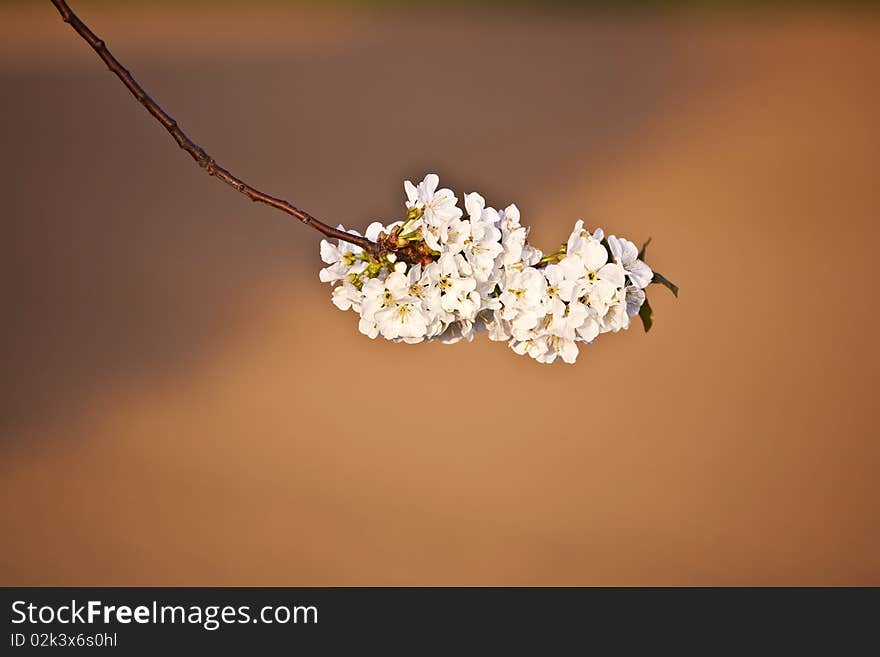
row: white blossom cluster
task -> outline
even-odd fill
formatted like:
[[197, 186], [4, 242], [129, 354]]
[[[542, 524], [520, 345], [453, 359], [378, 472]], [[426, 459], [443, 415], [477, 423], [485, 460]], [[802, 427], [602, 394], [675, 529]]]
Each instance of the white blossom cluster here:
[[359, 330], [365, 335], [410, 343], [437, 340], [447, 343], [473, 339], [475, 333], [486, 332], [491, 340], [507, 342], [517, 354], [527, 354], [541, 363], [552, 363], [558, 358], [573, 364], [578, 354], [578, 342], [591, 343], [599, 334], [626, 329], [645, 301], [644, 288], [652, 281], [652, 271], [639, 257], [634, 243], [596, 230], [590, 233], [579, 220], [566, 242], [557, 252], [546, 256], [527, 242], [529, 229], [520, 224], [520, 212], [514, 204], [500, 211], [486, 206], [484, 198], [475, 192], [464, 196], [465, 217], [452, 190], [438, 187], [439, 178], [431, 173], [418, 185], [405, 181], [407, 220], [384, 225], [375, 221], [364, 233], [372, 242], [394, 235], [395, 244], [420, 246], [428, 261], [416, 264], [401, 261], [393, 251], [376, 257], [346, 242], [321, 241], [321, 258], [328, 266], [320, 271], [320, 280], [333, 284], [332, 301], [341, 310], [353, 310], [360, 315]]

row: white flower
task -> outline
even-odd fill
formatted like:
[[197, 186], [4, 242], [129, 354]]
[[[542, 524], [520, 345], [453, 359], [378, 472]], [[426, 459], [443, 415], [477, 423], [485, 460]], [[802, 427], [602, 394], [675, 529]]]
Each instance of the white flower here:
[[514, 265], [522, 260], [522, 252], [526, 242], [528, 230], [520, 225], [520, 212], [515, 204], [512, 204], [499, 213], [499, 224], [502, 235], [503, 254], [501, 264], [505, 266]]
[[567, 254], [559, 263], [568, 279], [581, 280], [591, 286], [599, 281], [604, 281], [616, 288], [625, 286], [625, 273], [622, 266], [615, 262], [608, 262], [608, 252], [598, 239], [591, 237], [585, 239], [578, 238], [575, 242], [576, 249], [574, 253], [567, 252]]
[[423, 271], [421, 265], [417, 264], [409, 268], [406, 277], [405, 283], [407, 294], [422, 301], [426, 305], [430, 306], [435, 305], [439, 305], [440, 291], [431, 281], [429, 277]]
[[566, 252], [568, 255], [583, 256], [583, 251], [586, 245], [591, 242], [600, 243], [605, 235], [600, 227], [592, 234], [584, 228], [584, 224], [583, 220], [578, 220], [575, 225], [566, 245]]
[[592, 283], [586, 281], [582, 281], [577, 292], [574, 293], [581, 302], [589, 305], [590, 309], [594, 311], [597, 317], [601, 317], [605, 315], [610, 307], [615, 303], [618, 289], [606, 280], [599, 279]]
[[504, 249], [499, 241], [501, 232], [493, 224], [485, 222], [472, 223], [472, 238], [465, 248], [466, 257], [473, 269], [473, 275], [479, 281], [483, 282], [497, 278], [496, 261]]
[[538, 362], [545, 363], [553, 363], [557, 357], [561, 357], [563, 361], [569, 364], [575, 363], [578, 353], [578, 347], [573, 339], [568, 339], [553, 335], [547, 335], [538, 339], [543, 343], [543, 347], [537, 355], [533, 356]]
[[361, 315], [372, 319], [377, 312], [392, 307], [398, 303], [415, 300], [410, 295], [408, 289], [408, 281], [405, 275], [396, 269], [383, 280], [373, 278], [367, 281], [362, 288], [363, 299]]
[[608, 245], [612, 255], [618, 263], [622, 265], [631, 282], [639, 289], [644, 289], [651, 281], [653, 277], [653, 272], [647, 264], [638, 259], [638, 250], [635, 244], [628, 240], [609, 235], [607, 239]]
[[[422, 310], [425, 316], [427, 325], [425, 335], [426, 339], [436, 336], [444, 331], [448, 322], [444, 322], [448, 314], [442, 309], [441, 300], [441, 292], [435, 281], [435, 276], [432, 268], [437, 268], [436, 263], [432, 263], [423, 270], [421, 266], [417, 264], [410, 268], [407, 274], [408, 295], [421, 301]], [[452, 317], [450, 315], [447, 320], [451, 321]]]
[[373, 317], [366, 317], [362, 315], [359, 321], [358, 329], [363, 334], [374, 340], [379, 334], [379, 326]]
[[455, 314], [458, 318], [473, 320], [479, 308], [480, 297], [476, 290], [476, 279], [460, 275], [459, 264], [463, 264], [463, 259], [458, 259], [450, 254], [443, 254], [438, 262], [431, 265], [426, 269], [429, 279], [441, 291], [441, 306], [446, 312]]
[[463, 340], [472, 341], [474, 334], [474, 322], [463, 319], [449, 324], [442, 334], [438, 335], [436, 339], [445, 344], [453, 344]]
[[[360, 256], [362, 252], [362, 248], [340, 240], [337, 246], [326, 240], [321, 240], [320, 247], [321, 260], [330, 265], [319, 272], [319, 279], [323, 282], [335, 282], [347, 279], [351, 275], [358, 275], [367, 268], [367, 264]], [[360, 236], [356, 231], [346, 231], [350, 234]]]
[[417, 186], [407, 180], [404, 184], [407, 199], [406, 206], [411, 209], [416, 208], [423, 212], [422, 219], [426, 225], [439, 226], [454, 219], [462, 218], [462, 211], [457, 206], [457, 199], [451, 190], [444, 188], [438, 190], [439, 178], [436, 174], [430, 173]]
[[537, 360], [547, 351], [548, 347], [547, 341], [542, 337], [536, 337], [534, 338], [527, 338], [523, 340], [511, 339], [510, 346], [515, 353], [522, 355], [528, 355]]
[[466, 258], [472, 268], [472, 274], [477, 281], [484, 282], [494, 278], [498, 256], [503, 252], [503, 247], [500, 242], [502, 235], [501, 231], [497, 226], [500, 221], [499, 213], [494, 208], [486, 208], [484, 198], [475, 192], [465, 195], [465, 205], [470, 217], [471, 234], [464, 248]]
[[588, 307], [576, 301], [568, 304], [561, 304], [555, 308], [549, 316], [549, 321], [546, 322], [546, 330], [553, 335], [564, 338], [568, 340], [575, 340], [577, 337], [577, 331], [583, 325], [590, 315]]
[[626, 311], [627, 307], [625, 296], [627, 294], [623, 288], [614, 288], [613, 291], [606, 295], [599, 301], [594, 302], [595, 291], [591, 291], [590, 296], [590, 306], [597, 312], [597, 319], [602, 333], [609, 332], [615, 332], [628, 327], [629, 323], [629, 317]]
[[547, 283], [545, 277], [539, 270], [532, 267], [526, 267], [522, 271], [510, 270], [506, 272], [500, 300], [503, 306], [501, 317], [506, 320], [511, 321], [514, 333], [534, 328], [543, 314], [542, 310], [545, 304]]
[[360, 330], [374, 338], [377, 333], [388, 339], [424, 339], [430, 319], [423, 310], [421, 299], [412, 293], [412, 285], [409, 278], [404, 272], [407, 266], [400, 262], [384, 281], [377, 278], [370, 279], [362, 286], [363, 300], [361, 307], [362, 325]]
[[576, 331], [578, 339], [583, 342], [590, 343], [600, 334], [600, 327], [598, 322], [594, 316], [590, 313]]
[[639, 314], [640, 308], [644, 304], [646, 297], [644, 290], [634, 285], [630, 285], [626, 287], [626, 312], [629, 317], [633, 317]]
[[521, 254], [523, 263], [528, 266], [535, 266], [540, 262], [543, 256], [543, 252], [527, 242], [523, 247]]
[[475, 192], [463, 196], [468, 217], [463, 219], [454, 194], [449, 189], [438, 189], [439, 179], [431, 173], [417, 186], [406, 181], [408, 219], [387, 225], [374, 221], [364, 233], [374, 243], [383, 232], [403, 239], [415, 249], [386, 253], [366, 252], [343, 241], [337, 245], [325, 240], [321, 243], [321, 258], [328, 266], [321, 270], [320, 279], [334, 284], [331, 301], [341, 310], [353, 310], [360, 315], [358, 330], [370, 337], [412, 343], [433, 340], [449, 343], [472, 339], [477, 332], [485, 332], [492, 341], [505, 341], [516, 354], [528, 355], [540, 363], [576, 362], [579, 342], [590, 343], [602, 334], [626, 329], [645, 301], [644, 289], [654, 275], [640, 258], [633, 242], [611, 235], [605, 240], [601, 228], [591, 233], [578, 221], [563, 248], [547, 257], [528, 242], [528, 228], [521, 225], [519, 209], [511, 204], [501, 212], [487, 206], [484, 198]]
[[490, 340], [505, 342], [511, 339], [511, 332], [510, 323], [502, 318], [500, 310], [483, 310], [478, 317], [478, 322], [477, 329], [486, 331]]
[[422, 311], [419, 301], [396, 301], [392, 304], [384, 307], [375, 313], [375, 321], [378, 325], [380, 333], [387, 339], [395, 339], [399, 338], [410, 339], [416, 338], [423, 339], [427, 330], [428, 319]]
[[414, 300], [407, 293], [406, 278], [402, 273], [395, 271], [383, 280], [379, 278], [371, 278], [362, 287], [363, 300], [361, 306], [361, 321], [359, 327], [361, 332], [373, 337], [379, 333], [385, 334], [383, 330], [382, 319], [379, 315], [382, 311], [393, 309], [402, 303], [407, 303]]
[[485, 199], [480, 194], [476, 192], [464, 194], [465, 208], [468, 214], [469, 218], [472, 222], [482, 221], [485, 208], [486, 210]]
[[332, 294], [332, 301], [336, 307], [343, 311], [352, 309], [360, 313], [363, 294], [352, 283], [346, 282], [334, 288]]
[[546, 292], [551, 310], [555, 311], [568, 302], [572, 300], [575, 290], [578, 285], [577, 279], [571, 279], [566, 276], [566, 271], [559, 264], [551, 264], [546, 266], [543, 270], [544, 275], [547, 280], [547, 285]]
[[438, 248], [433, 249], [445, 254], [450, 254], [454, 255], [463, 251], [466, 243], [471, 239], [471, 225], [469, 221], [455, 218], [442, 225], [438, 231], [439, 241]]

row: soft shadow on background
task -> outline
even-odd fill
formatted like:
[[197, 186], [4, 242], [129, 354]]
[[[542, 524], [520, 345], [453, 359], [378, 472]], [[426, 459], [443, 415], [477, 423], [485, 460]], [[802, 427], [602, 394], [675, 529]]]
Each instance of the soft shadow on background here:
[[871, 284], [878, 238], [880, 20], [867, 8], [696, 11], [456, 8], [418, 11], [227, 2], [207, 14], [201, 4], [72, 3], [142, 83], [219, 162], [265, 191], [285, 197], [326, 220], [363, 228], [372, 218], [394, 219], [403, 208], [402, 180], [434, 171], [460, 192], [480, 190], [495, 207], [517, 202], [538, 246], [555, 247], [578, 218], [639, 242], [653, 236], [649, 261], [683, 287], [680, 300], [652, 286], [656, 326], [647, 336], [638, 327], [582, 350], [577, 366], [541, 366], [483, 338], [466, 345], [392, 345], [359, 336], [354, 315], [336, 311], [318, 278], [317, 234], [207, 178], [147, 115], [46, 2], [0, 5], [8, 38], [0, 47], [3, 312], [0, 420], [0, 510], [4, 527], [0, 579], [6, 585], [727, 584], [880, 584], [880, 529], [876, 521], [880, 456], [874, 417], [879, 356]]

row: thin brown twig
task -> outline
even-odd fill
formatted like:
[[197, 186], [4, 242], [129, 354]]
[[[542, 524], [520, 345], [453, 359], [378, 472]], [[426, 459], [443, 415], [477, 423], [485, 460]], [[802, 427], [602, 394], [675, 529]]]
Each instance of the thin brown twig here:
[[328, 237], [342, 240], [358, 246], [375, 255], [381, 251], [382, 247], [364, 237], [356, 236], [325, 224], [307, 212], [296, 207], [287, 201], [269, 195], [254, 188], [218, 164], [204, 149], [189, 138], [170, 115], [151, 98], [125, 67], [124, 68], [108, 49], [104, 41], [93, 33], [71, 9], [65, 0], [51, 0], [65, 22], [69, 24], [95, 51], [113, 73], [117, 76], [133, 95], [147, 110], [171, 135], [180, 147], [189, 154], [208, 174], [217, 178], [242, 193], [255, 202], [262, 202], [297, 218], [304, 224], [317, 230]]

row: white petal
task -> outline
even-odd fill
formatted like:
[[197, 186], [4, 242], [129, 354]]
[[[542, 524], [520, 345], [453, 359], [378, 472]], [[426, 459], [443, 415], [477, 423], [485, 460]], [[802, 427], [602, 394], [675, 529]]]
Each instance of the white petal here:
[[653, 277], [653, 272], [647, 264], [640, 260], [636, 260], [626, 269], [634, 285], [640, 288], [645, 288], [649, 284], [650, 284]]
[[578, 355], [578, 348], [575, 342], [570, 340], [563, 341], [560, 351], [560, 354], [564, 362], [571, 364], [575, 363]]
[[483, 210], [485, 206], [485, 200], [480, 194], [473, 192], [465, 195], [465, 207], [470, 217], [476, 220], [481, 218]]
[[341, 277], [334, 272], [332, 268], [324, 268], [319, 271], [319, 280], [326, 283], [335, 281], [340, 280]]
[[518, 226], [520, 223], [520, 212], [518, 208], [515, 204], [510, 204], [504, 211], [504, 220], [508, 225], [513, 226]]
[[358, 325], [359, 330], [362, 334], [366, 335], [372, 339], [375, 339], [378, 335], [379, 331], [378, 326], [375, 322], [365, 318], [361, 318]]
[[414, 204], [418, 202], [419, 196], [418, 189], [411, 181], [407, 180], [404, 183], [404, 187], [408, 202]]
[[367, 228], [364, 235], [366, 238], [374, 242], [378, 239], [379, 234], [385, 230], [385, 226], [380, 222], [376, 221], [371, 223]]
[[599, 334], [599, 324], [592, 318], [588, 318], [577, 330], [577, 333], [581, 340], [588, 343], [593, 341]]
[[597, 274], [599, 278], [610, 283], [615, 287], [623, 287], [625, 283], [625, 273], [623, 267], [617, 263], [609, 263], [600, 268]]
[[564, 274], [566, 279], [572, 280], [576, 280], [584, 277], [586, 272], [586, 266], [583, 260], [577, 256], [566, 256], [560, 261], [559, 265]]
[[583, 246], [583, 259], [588, 270], [593, 271], [599, 270], [608, 260], [608, 253], [605, 248], [600, 242], [594, 240], [590, 240]]
[[327, 240], [321, 240], [320, 245], [320, 253], [322, 261], [328, 264], [332, 264], [336, 262], [340, 259], [339, 249]]
[[629, 317], [633, 317], [638, 314], [640, 309], [644, 302], [646, 297], [644, 290], [634, 286], [628, 286], [626, 292], [626, 312]]
[[422, 183], [426, 199], [432, 198], [439, 184], [439, 175], [432, 173], [426, 175]]
[[607, 239], [609, 250], [613, 258], [622, 263], [622, 259], [623, 247], [620, 240], [614, 235], [609, 235]]
[[638, 250], [635, 244], [628, 240], [620, 238], [620, 240], [622, 247], [621, 263], [626, 267], [637, 260], [638, 256]]

